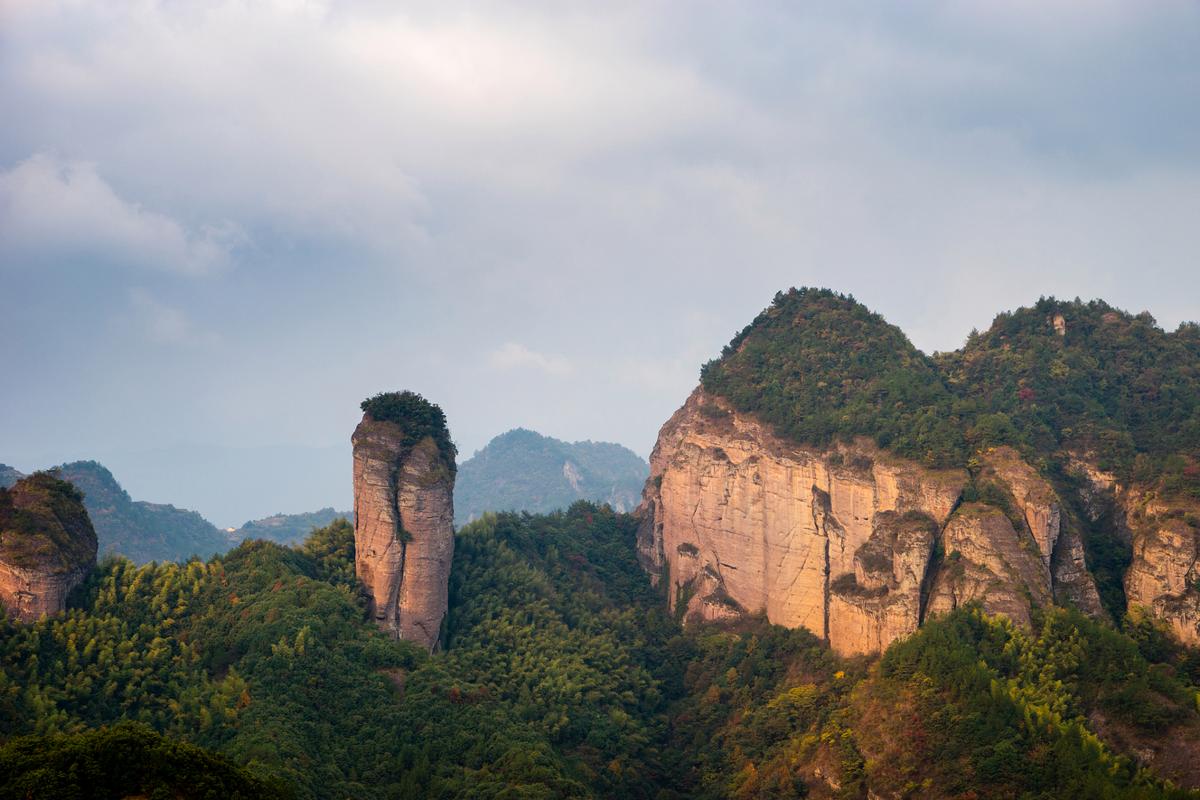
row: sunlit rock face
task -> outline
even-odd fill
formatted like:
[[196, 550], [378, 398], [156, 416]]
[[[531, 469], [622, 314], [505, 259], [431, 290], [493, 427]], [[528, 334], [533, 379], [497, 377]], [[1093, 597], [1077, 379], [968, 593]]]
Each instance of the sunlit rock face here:
[[720, 399], [698, 389], [663, 428], [651, 458], [651, 475], [644, 494], [638, 556], [655, 581], [665, 582], [670, 605], [684, 604], [687, 618], [722, 619], [756, 612], [781, 625], [807, 628], [844, 653], [877, 652], [896, 638], [916, 629], [921, 617], [921, 589], [932, 556], [936, 534], [952, 513], [968, 476], [964, 470], [933, 471], [893, 457], [864, 442], [826, 450], [798, 447], [780, 439], [751, 417], [734, 411]]
[[71, 485], [48, 473], [38, 473], [16, 481], [10, 488], [0, 488], [0, 603], [10, 618], [22, 622], [33, 622], [45, 615], [52, 615], [64, 611], [69, 593], [84, 580], [96, 564], [97, 537], [83, 504], [82, 495]]
[[1085, 562], [1081, 534], [1052, 487], [1012, 449], [1000, 448], [981, 453], [977, 479], [994, 485], [1007, 506], [961, 502], [970, 477], [965, 469], [934, 470], [884, 452], [866, 440], [825, 448], [803, 447], [780, 438], [751, 416], [734, 411], [724, 400], [698, 388], [662, 429], [651, 459], [651, 472], [639, 511], [638, 556], [654, 583], [664, 586], [670, 606], [689, 620], [727, 620], [758, 612], [784, 626], [807, 628], [843, 655], [874, 654], [916, 629], [928, 614], [945, 612], [971, 601], [1026, 626], [1035, 607], [1067, 602], [1093, 615], [1102, 613], [1096, 588]]
[[453, 553], [453, 499], [454, 472], [430, 436], [406, 448], [403, 429], [396, 422], [376, 420], [366, 413], [352, 436], [354, 468], [356, 572], [368, 595], [370, 615], [393, 636], [420, 644], [431, 650], [436, 647], [447, 608], [449, 574]]

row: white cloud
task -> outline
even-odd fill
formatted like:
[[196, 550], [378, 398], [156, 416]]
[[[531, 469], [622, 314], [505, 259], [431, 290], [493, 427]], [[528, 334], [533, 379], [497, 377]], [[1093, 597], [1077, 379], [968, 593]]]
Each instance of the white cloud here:
[[190, 274], [204, 274], [220, 269], [229, 262], [230, 230], [207, 230], [193, 232], [165, 214], [146, 209], [119, 196], [90, 163], [62, 161], [40, 153], [0, 174], [0, 252], [15, 265], [23, 261], [43, 262], [56, 259], [76, 258]]
[[523, 345], [509, 341], [488, 355], [488, 364], [491, 368], [502, 371], [525, 369], [531, 369], [556, 377], [570, 376], [574, 370], [573, 364], [565, 357], [547, 355], [534, 351]]

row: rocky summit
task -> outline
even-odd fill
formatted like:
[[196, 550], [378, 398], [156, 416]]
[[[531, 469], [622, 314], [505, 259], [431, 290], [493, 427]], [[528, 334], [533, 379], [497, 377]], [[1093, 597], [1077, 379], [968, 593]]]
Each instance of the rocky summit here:
[[441, 409], [412, 392], [380, 394], [362, 403], [364, 417], [352, 435], [355, 531], [355, 570], [369, 597], [369, 614], [394, 637], [415, 642], [433, 651], [437, 645], [448, 602], [448, 581], [454, 548], [453, 497], [455, 474], [454, 451]]
[[9, 488], [0, 488], [0, 603], [11, 618], [23, 622], [34, 622], [43, 616], [59, 613], [65, 608], [67, 595], [83, 581], [96, 563], [97, 538], [78, 490], [53, 474], [42, 472], [18, 480]]
[[[1036, 610], [1062, 604], [1104, 618], [1136, 605], [1163, 622], [1185, 643], [1200, 644], [1200, 520], [1195, 331], [1162, 332], [1147, 315], [1132, 317], [1100, 304], [1048, 302], [999, 317], [987, 334], [975, 334], [961, 352], [926, 358], [896, 329], [849, 298], [819, 289], [783, 293], [702, 372], [702, 383], [660, 431], [639, 511], [638, 559], [685, 620], [730, 620], [761, 613], [774, 623], [809, 629], [842, 655], [879, 653], [933, 616], [975, 603], [1028, 628]], [[1169, 395], [1146, 390], [1146, 369], [1177, 390]]]

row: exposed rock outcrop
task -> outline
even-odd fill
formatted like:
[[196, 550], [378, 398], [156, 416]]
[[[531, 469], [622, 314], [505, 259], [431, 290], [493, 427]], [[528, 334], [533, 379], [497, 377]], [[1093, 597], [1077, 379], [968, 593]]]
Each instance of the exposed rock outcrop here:
[[1031, 536], [1022, 536], [1002, 510], [985, 504], [973, 503], [964, 506], [956, 513], [942, 534], [942, 544], [946, 558], [933, 583], [929, 604], [930, 614], [944, 613], [971, 602], [979, 602], [987, 614], [1004, 614], [1017, 624], [1029, 626], [1032, 605], [1045, 606], [1051, 602], [1049, 571]]
[[37, 473], [17, 481], [10, 489], [0, 488], [0, 601], [9, 616], [21, 622], [32, 622], [45, 615], [61, 612], [65, 607], [68, 594], [84, 580], [96, 562], [97, 538], [82, 501], [82, 494], [70, 484], [48, 473]]
[[1131, 560], [1124, 579], [1125, 598], [1130, 606], [1140, 606], [1167, 624], [1181, 641], [1192, 646], [1200, 645], [1200, 502], [1186, 497], [1163, 498], [1153, 490], [1123, 485], [1110, 473], [1099, 468], [1086, 457], [1076, 456], [1069, 465], [1080, 480], [1080, 495], [1087, 513], [1095, 520], [1106, 519], [1111, 526], [1110, 534], [1131, 547]]
[[1024, 529], [1032, 535], [1045, 568], [1043, 579], [1053, 590], [1054, 601], [1062, 605], [1073, 605], [1085, 613], [1095, 616], [1103, 613], [1095, 583], [1087, 569], [1082, 534], [1078, 521], [1067, 511], [1054, 488], [1011, 447], [997, 447], [982, 454], [983, 466], [980, 478], [1000, 483], [1011, 496], [1017, 513], [1024, 521]]
[[[842, 654], [874, 654], [917, 628], [927, 613], [942, 613], [972, 601], [1027, 626], [1034, 607], [1067, 602], [1090, 614], [1102, 614], [1098, 593], [1086, 565], [1080, 527], [1065, 509], [1053, 487], [1010, 447], [983, 452], [977, 481], [1000, 494], [994, 503], [959, 503], [970, 479], [966, 470], [932, 470], [883, 451], [865, 440], [826, 448], [804, 447], [782, 439], [752, 416], [734, 411], [725, 400], [698, 388], [662, 429], [651, 459], [651, 476], [645, 487], [637, 555], [654, 582], [664, 582], [669, 604], [687, 619], [724, 620], [760, 612], [779, 625], [808, 628]], [[933, 563], [939, 544], [942, 562]]]
[[453, 552], [453, 491], [455, 471], [452, 451], [447, 453], [437, 439], [449, 443], [440, 409], [413, 395], [435, 411], [441, 427], [438, 436], [427, 431], [423, 421], [378, 417], [364, 404], [366, 413], [352, 436], [354, 468], [356, 573], [368, 593], [370, 615], [393, 636], [418, 643], [432, 650], [436, 647], [447, 608], [449, 574]]
[[639, 558], [656, 581], [666, 581], [670, 606], [682, 603], [687, 618], [726, 619], [747, 612], [764, 612], [773, 623], [808, 628], [843, 653], [874, 652], [917, 627], [921, 616], [920, 589], [933, 548], [934, 532], [948, 520], [968, 478], [965, 470], [934, 471], [894, 458], [865, 442], [824, 450], [801, 448], [782, 440], [753, 418], [733, 411], [723, 400], [698, 389], [663, 428], [651, 458], [651, 476], [645, 490], [638, 541]]

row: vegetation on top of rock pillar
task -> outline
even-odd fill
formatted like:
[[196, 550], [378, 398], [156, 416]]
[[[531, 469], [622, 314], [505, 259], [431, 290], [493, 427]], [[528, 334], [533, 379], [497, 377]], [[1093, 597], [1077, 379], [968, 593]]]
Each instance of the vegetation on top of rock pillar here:
[[48, 568], [58, 571], [67, 571], [95, 560], [97, 545], [96, 535], [83, 504], [83, 495], [71, 483], [61, 480], [52, 472], [39, 472], [20, 480], [8, 489], [0, 488], [0, 560], [25, 568]]
[[450, 437], [445, 415], [439, 406], [427, 400], [420, 394], [407, 390], [402, 392], [380, 393], [363, 401], [360, 407], [372, 420], [396, 423], [403, 432], [402, 446], [408, 450], [426, 437], [432, 437], [451, 474], [455, 473], [457, 450]]

